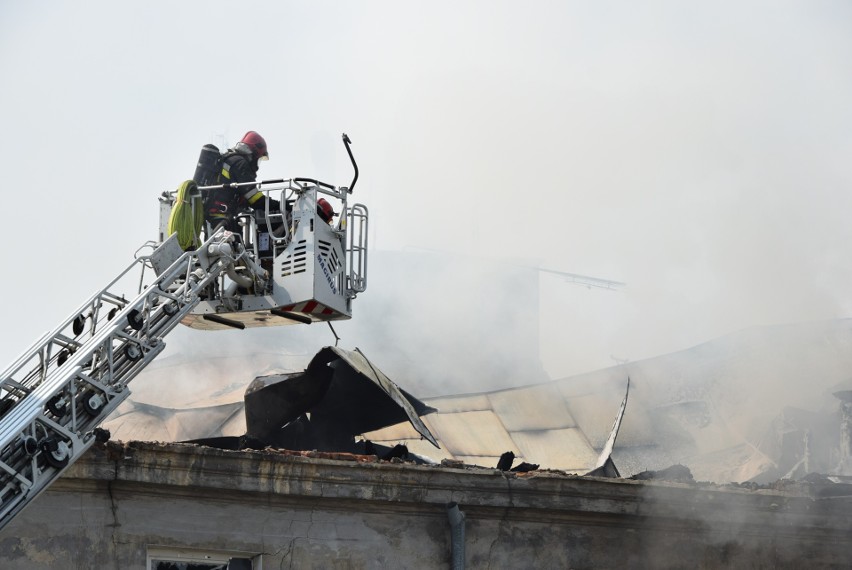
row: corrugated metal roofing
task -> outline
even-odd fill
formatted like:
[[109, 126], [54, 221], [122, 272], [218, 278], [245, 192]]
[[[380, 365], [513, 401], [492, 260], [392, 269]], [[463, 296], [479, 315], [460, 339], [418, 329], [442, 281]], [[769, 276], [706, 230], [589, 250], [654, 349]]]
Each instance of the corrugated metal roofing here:
[[[509, 451], [514, 452], [516, 465], [523, 461], [557, 469], [586, 473], [594, 467], [599, 451], [594, 448], [573, 418], [557, 386], [552, 383], [475, 395], [435, 399], [425, 401], [440, 411], [424, 418], [441, 444], [442, 453], [437, 454], [435, 448], [419, 445], [416, 432], [394, 426], [365, 434], [365, 438], [384, 445], [406, 444], [411, 451], [435, 459], [452, 458], [476, 465], [495, 467], [502, 453]], [[612, 414], [609, 423], [614, 419], [618, 402], [611, 402]]]
[[576, 428], [511, 432], [510, 436], [517, 445], [526, 461], [533, 463], [541, 463], [552, 468], [574, 471], [589, 471], [594, 465], [598, 456], [598, 452], [592, 448], [582, 432]]
[[527, 388], [513, 389], [489, 394], [488, 399], [491, 408], [500, 419], [508, 432], [535, 430], [546, 430], [555, 429], [562, 430], [578, 427], [556, 384], [550, 383]]
[[[497, 455], [505, 451], [512, 451], [517, 455], [521, 454], [497, 415], [490, 410], [468, 412], [431, 414], [427, 417], [442, 445], [454, 456], [460, 455], [471, 456], [492, 456], [498, 450]], [[371, 435], [364, 436], [372, 440]], [[376, 434], [381, 432], [371, 432]]]
[[132, 440], [174, 442], [195, 439], [202, 437], [238, 436], [245, 434], [246, 428], [242, 402], [182, 410], [178, 410], [131, 402], [126, 402], [101, 426], [109, 430], [113, 439], [128, 441]]
[[[610, 430], [624, 394], [628, 372], [631, 379], [631, 392], [612, 457], [622, 475], [666, 468], [678, 462], [688, 466], [697, 480], [721, 482], [743, 481], [768, 473], [781, 478], [792, 466], [778, 463], [783, 441], [774, 422], [790, 417], [780, 415], [787, 405], [811, 411], [821, 417], [837, 409], [837, 399], [832, 396], [835, 385], [847, 386], [852, 353], [852, 320], [793, 327], [779, 327], [745, 332], [678, 353], [536, 385], [474, 394], [422, 399], [439, 412], [422, 417], [425, 424], [436, 437], [442, 449], [434, 448], [405, 423], [363, 435], [374, 442], [389, 445], [405, 443], [412, 452], [436, 459], [458, 459], [485, 466], [495, 466], [501, 453], [512, 450], [520, 460], [582, 474], [593, 468]], [[180, 366], [154, 365], [133, 383], [131, 399], [106, 423], [116, 439], [176, 441], [245, 433], [240, 412], [230, 417], [220, 406], [242, 406], [242, 392], [265, 365], [287, 365], [287, 355], [266, 359], [249, 355], [232, 362], [182, 362]], [[149, 404], [160, 408], [129, 407], [132, 402]], [[811, 429], [805, 421], [796, 423], [796, 430]], [[417, 397], [417, 389], [402, 386]], [[832, 431], [823, 437], [839, 437]]]

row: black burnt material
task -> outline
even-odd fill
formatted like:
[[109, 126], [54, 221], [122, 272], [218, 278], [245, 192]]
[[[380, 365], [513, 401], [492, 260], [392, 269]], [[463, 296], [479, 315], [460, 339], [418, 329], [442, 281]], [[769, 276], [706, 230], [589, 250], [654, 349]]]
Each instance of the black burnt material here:
[[425, 438], [437, 446], [434, 438], [419, 417], [437, 411], [395, 385], [358, 350], [347, 351], [334, 347], [325, 347], [317, 353], [304, 372], [259, 376], [249, 385], [244, 396], [247, 431], [243, 436], [198, 439], [191, 442], [227, 449], [260, 449], [271, 447], [294, 450], [336, 451], [383, 456], [390, 453], [392, 449], [369, 442], [354, 440], [358, 435], [407, 421]]

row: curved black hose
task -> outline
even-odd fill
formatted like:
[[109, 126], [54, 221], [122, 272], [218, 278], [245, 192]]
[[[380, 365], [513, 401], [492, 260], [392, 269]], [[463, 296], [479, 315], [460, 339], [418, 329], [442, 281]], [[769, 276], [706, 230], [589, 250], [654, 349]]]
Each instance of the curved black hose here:
[[343, 133], [342, 138], [348, 154], [352, 163], [353, 167], [355, 171], [354, 177], [349, 187], [348, 192], [351, 194], [353, 191], [358, 178], [359, 172], [358, 167], [354, 159], [353, 154], [350, 147], [351, 141], [346, 133]]

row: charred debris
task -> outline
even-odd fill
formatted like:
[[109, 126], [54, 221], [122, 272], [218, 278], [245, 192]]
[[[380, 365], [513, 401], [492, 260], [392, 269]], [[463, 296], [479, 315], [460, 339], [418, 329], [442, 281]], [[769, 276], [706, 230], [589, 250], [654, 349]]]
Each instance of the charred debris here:
[[[351, 351], [335, 347], [325, 347], [316, 354], [304, 371], [258, 376], [246, 389], [244, 403], [247, 431], [244, 435], [195, 439], [183, 442], [230, 450], [275, 450], [318, 457], [338, 457], [342, 454], [374, 456], [380, 460], [409, 461], [422, 464], [436, 463], [432, 459], [410, 452], [404, 444], [388, 446], [357, 438], [362, 434], [378, 430], [407, 421], [426, 440], [439, 449], [439, 444], [421, 417], [438, 411], [396, 385], [358, 349]], [[516, 464], [514, 452], [506, 451], [494, 468], [505, 472], [524, 473], [537, 470], [540, 465], [523, 461]], [[589, 474], [604, 477], [618, 477], [619, 473], [608, 454], [599, 461], [599, 467]], [[626, 403], [626, 394], [605, 451], [610, 454]], [[475, 467], [454, 459], [443, 459], [441, 465], [458, 468]]]
[[421, 436], [437, 448], [438, 443], [420, 417], [437, 411], [396, 385], [359, 350], [349, 351], [334, 347], [325, 347], [317, 353], [303, 372], [258, 376], [247, 388], [244, 398], [247, 432], [241, 436], [196, 439], [188, 442], [229, 450], [278, 448], [294, 451], [310, 451], [374, 455], [382, 459], [397, 458], [425, 463], [429, 460], [408, 452], [405, 446], [388, 447], [365, 440], [355, 441], [358, 435], [408, 421]]
[[[408, 421], [423, 438], [439, 449], [438, 442], [420, 417], [439, 411], [396, 385], [358, 349], [351, 351], [335, 347], [325, 347], [316, 354], [304, 371], [259, 376], [245, 389], [244, 402], [247, 431], [242, 436], [203, 438], [183, 442], [230, 450], [266, 450], [318, 457], [371, 456], [381, 460], [432, 464], [433, 460], [409, 451], [405, 445], [388, 446], [360, 439], [360, 435]], [[822, 493], [846, 493], [852, 486], [850, 474], [852, 430], [852, 389], [834, 394], [841, 402], [841, 469], [832, 469], [826, 460], [821, 461], [814, 445], [807, 446], [813, 426], [803, 426], [784, 434], [802, 446], [787, 445], [779, 466], [788, 465], [776, 477], [728, 484], [749, 489], [776, 488], [782, 484], [803, 484], [820, 487]], [[582, 475], [609, 478], [623, 478], [611, 457], [627, 405], [630, 383], [628, 378], [625, 393], [606, 442], [594, 468]], [[540, 465], [523, 461], [516, 464], [514, 452], [506, 451], [494, 466], [473, 466], [454, 459], [444, 459], [440, 464], [454, 468], [495, 468], [501, 471], [521, 474], [537, 470]], [[630, 476], [631, 481], [654, 480], [688, 484], [697, 484], [688, 467], [678, 464], [665, 469], [644, 471]], [[815, 475], [813, 467], [825, 472], [836, 472], [839, 476]]]
[[[341, 457], [343, 453], [358, 456], [374, 456], [380, 460], [434, 463], [431, 459], [410, 452], [405, 445], [386, 446], [364, 439], [358, 440], [357, 436], [407, 421], [423, 438], [439, 449], [438, 442], [420, 417], [438, 411], [396, 385], [358, 349], [350, 351], [335, 347], [324, 347], [313, 357], [305, 371], [259, 376], [245, 389], [244, 402], [247, 431], [244, 435], [195, 439], [183, 442], [230, 450], [274, 450], [317, 457]], [[622, 477], [610, 456], [626, 409], [629, 390], [629, 377], [626, 391], [606, 443], [595, 467], [585, 475], [609, 478]], [[540, 465], [523, 461], [515, 465], [515, 453], [508, 451], [503, 453], [494, 468], [501, 471], [521, 474], [538, 470]], [[632, 478], [668, 480], [668, 470], [658, 472], [646, 472]], [[469, 466], [458, 460], [444, 459], [440, 464], [454, 468], [479, 467], [485, 466]], [[678, 466], [678, 482], [693, 481], [686, 467]]]

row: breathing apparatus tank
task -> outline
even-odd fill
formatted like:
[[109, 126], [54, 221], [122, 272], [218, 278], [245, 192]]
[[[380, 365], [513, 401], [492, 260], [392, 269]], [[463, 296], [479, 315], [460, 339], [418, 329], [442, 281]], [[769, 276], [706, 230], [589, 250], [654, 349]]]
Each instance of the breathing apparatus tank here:
[[218, 148], [212, 144], [205, 144], [202, 148], [193, 179], [198, 186], [205, 186], [215, 184], [218, 178], [220, 167], [221, 154]]

